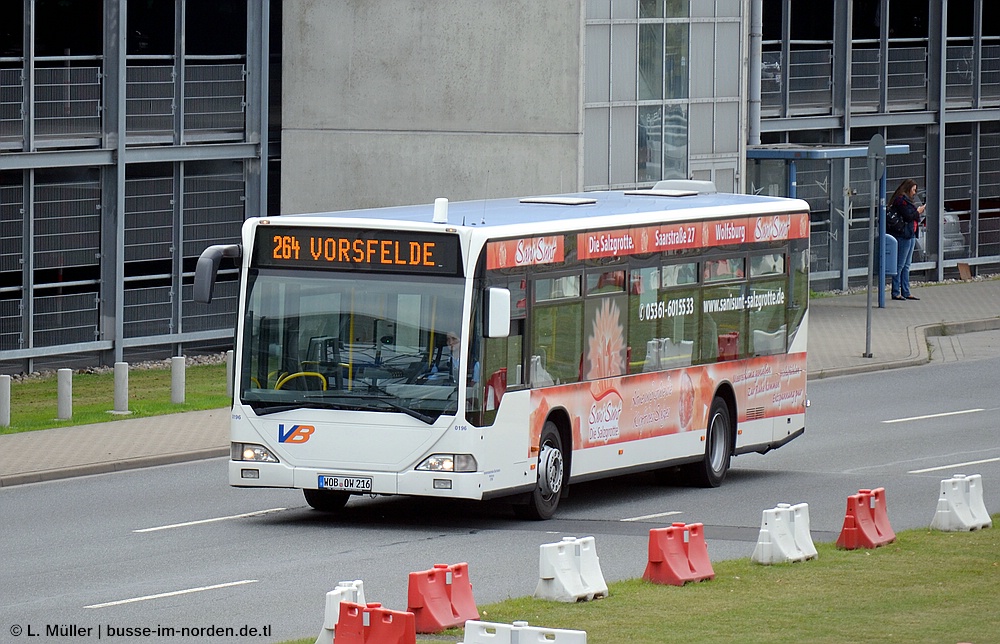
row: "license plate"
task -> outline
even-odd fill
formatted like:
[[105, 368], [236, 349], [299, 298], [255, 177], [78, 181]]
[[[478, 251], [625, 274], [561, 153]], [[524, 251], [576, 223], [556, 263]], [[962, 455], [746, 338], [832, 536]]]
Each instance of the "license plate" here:
[[318, 480], [318, 485], [319, 489], [337, 490], [357, 492], [371, 492], [372, 488], [372, 477], [358, 477], [319, 475]]

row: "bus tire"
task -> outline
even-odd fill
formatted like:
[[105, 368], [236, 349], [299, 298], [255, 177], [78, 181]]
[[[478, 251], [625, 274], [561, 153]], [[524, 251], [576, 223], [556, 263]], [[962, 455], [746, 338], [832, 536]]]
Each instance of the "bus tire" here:
[[567, 478], [565, 454], [561, 434], [553, 421], [545, 421], [539, 440], [539, 453], [537, 471], [537, 482], [534, 490], [529, 494], [527, 503], [514, 505], [515, 512], [519, 517], [532, 520], [548, 520], [554, 516]]
[[339, 511], [345, 506], [349, 499], [350, 495], [348, 492], [314, 489], [303, 489], [303, 493], [306, 501], [312, 508], [319, 511], [331, 513]]
[[687, 466], [688, 480], [699, 487], [719, 487], [727, 475], [732, 455], [732, 442], [731, 438], [733, 433], [729, 407], [721, 397], [715, 397], [711, 405], [706, 434], [706, 445], [704, 458], [700, 461]]

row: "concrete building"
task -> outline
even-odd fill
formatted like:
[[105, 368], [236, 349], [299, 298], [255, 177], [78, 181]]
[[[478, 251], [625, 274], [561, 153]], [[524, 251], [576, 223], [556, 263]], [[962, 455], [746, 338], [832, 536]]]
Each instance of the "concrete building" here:
[[866, 146], [875, 133], [910, 152], [888, 158], [888, 190], [908, 176], [925, 188], [930, 214], [914, 265], [915, 279], [950, 276], [961, 261], [975, 270], [1000, 264], [1000, 5], [984, 0], [610, 0], [482, 1], [316, 0], [15, 0], [0, 7], [0, 368], [19, 370], [68, 356], [99, 363], [229, 343], [235, 314], [235, 270], [227, 271], [209, 308], [190, 301], [193, 264], [205, 245], [236, 241], [241, 222], [248, 216], [452, 200], [646, 186], [667, 178], [711, 179], [723, 191], [787, 194], [793, 189], [812, 206], [812, 284], [819, 291], [857, 284], [867, 272], [868, 183], [865, 158], [802, 157], [792, 166], [763, 152]]

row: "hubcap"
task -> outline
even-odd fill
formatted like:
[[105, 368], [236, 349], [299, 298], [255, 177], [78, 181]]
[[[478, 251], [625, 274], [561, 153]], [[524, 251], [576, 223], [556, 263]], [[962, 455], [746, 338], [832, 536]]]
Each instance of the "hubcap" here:
[[713, 419], [708, 437], [709, 443], [709, 459], [712, 470], [716, 472], [720, 472], [724, 464], [726, 449], [724, 441], [726, 440], [724, 428], [721, 416], [717, 414]]
[[561, 451], [549, 445], [543, 447], [539, 460], [539, 486], [543, 495], [548, 496], [559, 493], [562, 487], [563, 473], [563, 463]]

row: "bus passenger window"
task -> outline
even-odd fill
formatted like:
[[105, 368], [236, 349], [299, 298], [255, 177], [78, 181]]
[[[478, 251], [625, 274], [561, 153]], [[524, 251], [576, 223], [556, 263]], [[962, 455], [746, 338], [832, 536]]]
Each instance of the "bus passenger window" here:
[[565, 277], [537, 279], [534, 283], [535, 302], [540, 302], [558, 299], [580, 297], [580, 275], [570, 275]]
[[664, 266], [662, 270], [662, 277], [661, 286], [665, 288], [679, 285], [696, 284], [698, 280], [698, 266], [696, 262], [674, 264]]
[[703, 278], [705, 282], [711, 282], [738, 279], [742, 279], [745, 274], [743, 257], [705, 261]]
[[751, 269], [750, 274], [751, 278], [769, 275], [777, 275], [785, 273], [785, 259], [783, 253], [770, 253], [765, 255], [753, 256], [750, 260]]
[[580, 378], [584, 334], [582, 325], [583, 309], [581, 300], [572, 300], [554, 305], [536, 306], [532, 313], [530, 355], [533, 361], [529, 371], [532, 386], [577, 382]]
[[625, 290], [625, 272], [622, 270], [615, 270], [596, 273], [587, 273], [587, 294], [591, 295], [603, 293], [621, 292]]
[[745, 284], [739, 283], [704, 288], [704, 299], [701, 326], [700, 362], [710, 362], [738, 359], [746, 355], [747, 318], [745, 308]]

